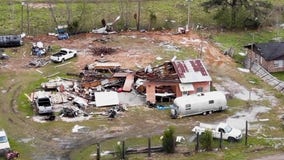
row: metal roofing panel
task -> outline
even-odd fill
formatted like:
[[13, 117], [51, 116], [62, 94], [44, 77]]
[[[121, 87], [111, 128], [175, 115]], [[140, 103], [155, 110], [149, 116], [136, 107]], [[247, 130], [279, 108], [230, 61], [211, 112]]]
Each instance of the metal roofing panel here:
[[98, 107], [107, 106], [118, 105], [119, 103], [118, 93], [116, 92], [112, 92], [112, 91], [110, 92], [95, 92], [95, 96], [96, 106]]
[[195, 59], [197, 60], [177, 60], [173, 62], [173, 65], [178, 75], [181, 82], [183, 83], [202, 82], [208, 81], [212, 81], [212, 80], [205, 67], [203, 63], [200, 59]]

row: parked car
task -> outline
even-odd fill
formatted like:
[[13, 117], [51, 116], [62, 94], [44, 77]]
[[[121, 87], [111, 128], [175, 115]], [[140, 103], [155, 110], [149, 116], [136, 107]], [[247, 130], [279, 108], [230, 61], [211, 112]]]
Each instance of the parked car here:
[[63, 63], [66, 60], [70, 59], [74, 57], [76, 57], [77, 53], [77, 51], [72, 49], [62, 48], [60, 51], [52, 55], [51, 55], [50, 59], [54, 62], [59, 62]]
[[201, 134], [207, 130], [211, 131], [212, 133], [213, 138], [217, 138], [220, 139], [221, 137], [221, 131], [222, 133], [222, 139], [227, 140], [231, 142], [238, 141], [242, 138], [242, 134], [241, 130], [234, 128], [233, 128], [226, 123], [220, 123], [217, 125], [206, 124], [201, 122], [199, 126], [195, 126], [192, 130], [192, 132]]
[[69, 38], [69, 35], [67, 31], [68, 30], [68, 26], [66, 25], [59, 25], [59, 27], [58, 25], [56, 29], [57, 33], [57, 36], [58, 40], [65, 40]]
[[34, 104], [38, 114], [52, 114], [53, 112], [53, 108], [51, 102], [50, 96], [48, 95], [44, 92], [37, 92], [37, 94], [34, 100]]
[[4, 129], [0, 129], [0, 153], [2, 154], [6, 154], [10, 149], [10, 145], [8, 139], [8, 138]]

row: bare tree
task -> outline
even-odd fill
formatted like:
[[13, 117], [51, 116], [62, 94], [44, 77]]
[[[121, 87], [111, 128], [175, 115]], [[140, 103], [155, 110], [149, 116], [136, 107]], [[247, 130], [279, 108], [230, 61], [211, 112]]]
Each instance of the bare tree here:
[[70, 8], [71, 4], [72, 6], [72, 1], [68, 0], [65, 0], [66, 9], [67, 15], [67, 24], [70, 24], [71, 23], [72, 11]]
[[56, 26], [58, 26], [58, 21], [57, 21], [55, 13], [54, 8], [51, 2], [51, 0], [48, 0], [49, 9], [51, 13], [51, 15]]

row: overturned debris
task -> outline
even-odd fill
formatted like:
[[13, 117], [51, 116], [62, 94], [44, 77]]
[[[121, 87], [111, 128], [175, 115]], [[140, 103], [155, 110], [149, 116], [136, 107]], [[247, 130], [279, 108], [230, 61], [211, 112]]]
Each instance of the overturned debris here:
[[59, 77], [57, 77], [57, 78], [49, 80], [48, 82], [43, 82], [41, 85], [42, 88], [46, 90], [56, 90], [56, 89], [60, 91], [68, 90], [73, 89], [74, 86], [76, 86], [76, 82], [71, 80], [63, 79]]
[[95, 55], [101, 56], [102, 54], [105, 55], [111, 54], [115, 52], [117, 50], [113, 48], [101, 47], [94, 47], [96, 48], [91, 48], [92, 53]]
[[48, 64], [49, 62], [50, 64], [50, 60], [45, 58], [36, 58], [32, 60], [31, 60], [28, 65], [28, 67], [32, 67], [31, 68], [33, 67], [36, 68], [44, 66]]
[[41, 56], [45, 54], [51, 50], [51, 47], [50, 46], [44, 47], [44, 46], [43, 42], [39, 41], [37, 42], [32, 44], [32, 49], [31, 47], [32, 55], [34, 55]]
[[71, 108], [64, 107], [62, 110], [60, 115], [62, 115], [64, 117], [71, 117], [69, 118], [77, 117], [79, 115], [79, 111], [77, 110], [75, 110]]

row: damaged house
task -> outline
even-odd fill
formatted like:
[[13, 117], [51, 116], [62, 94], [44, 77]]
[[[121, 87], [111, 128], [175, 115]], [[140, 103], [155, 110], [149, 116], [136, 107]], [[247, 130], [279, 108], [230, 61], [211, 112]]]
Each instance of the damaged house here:
[[152, 68], [146, 67], [145, 71], [136, 71], [136, 77], [140, 79], [144, 79], [143, 85], [145, 87], [143, 88], [140, 86], [135, 88], [139, 91], [144, 91], [146, 94], [146, 99], [147, 103], [153, 104], [157, 101], [162, 101], [166, 98], [170, 100], [173, 98], [196, 93], [199, 92], [209, 92], [212, 80], [202, 61], [198, 59], [193, 60], [176, 60], [172, 62], [167, 62], [157, 67]]
[[254, 63], [256, 63], [260, 65], [264, 68], [269, 72], [279, 72], [284, 71], [284, 42], [270, 42], [266, 43], [261, 43], [251, 44], [244, 47], [251, 51], [247, 55], [247, 61], [248, 59], [250, 65], [249, 66], [253, 64]]

